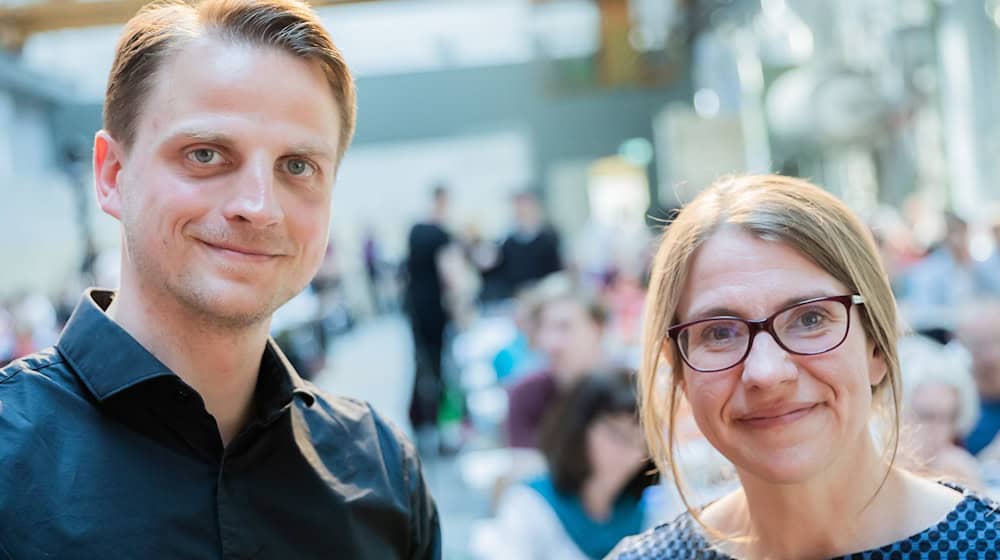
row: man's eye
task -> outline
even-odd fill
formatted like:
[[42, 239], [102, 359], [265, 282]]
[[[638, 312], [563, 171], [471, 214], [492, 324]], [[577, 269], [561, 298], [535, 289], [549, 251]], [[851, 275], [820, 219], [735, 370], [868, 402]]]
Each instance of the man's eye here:
[[305, 177], [312, 176], [316, 171], [315, 167], [312, 164], [305, 160], [297, 158], [292, 158], [285, 160], [284, 166], [286, 171], [293, 176]]
[[222, 156], [215, 150], [204, 148], [189, 151], [186, 157], [190, 160], [203, 165], [218, 164], [222, 163]]

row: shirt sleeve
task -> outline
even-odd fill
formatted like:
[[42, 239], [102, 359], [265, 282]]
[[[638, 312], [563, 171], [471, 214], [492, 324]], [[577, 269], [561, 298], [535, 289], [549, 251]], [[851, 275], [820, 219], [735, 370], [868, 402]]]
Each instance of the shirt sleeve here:
[[419, 459], [411, 445], [407, 445], [405, 472], [407, 473], [407, 480], [410, 503], [411, 519], [410, 535], [411, 549], [409, 555], [410, 560], [440, 560], [442, 556], [442, 542], [439, 518], [437, 508], [423, 475]]

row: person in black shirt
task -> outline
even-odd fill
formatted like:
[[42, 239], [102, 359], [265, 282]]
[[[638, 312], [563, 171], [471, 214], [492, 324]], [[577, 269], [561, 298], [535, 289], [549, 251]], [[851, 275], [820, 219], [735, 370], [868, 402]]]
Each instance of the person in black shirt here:
[[125, 26], [111, 73], [104, 110], [104, 128], [94, 139], [94, 173], [99, 206], [121, 222], [124, 242], [120, 291], [87, 290], [55, 347], [15, 361], [0, 371], [0, 559], [55, 558], [174, 558], [197, 559], [275, 558], [428, 559], [441, 557], [438, 516], [412, 445], [365, 403], [326, 395], [299, 377], [268, 335], [271, 313], [305, 287], [318, 268], [327, 245], [331, 194], [336, 170], [354, 131], [356, 97], [349, 70], [314, 13], [297, 0], [207, 0], [197, 5], [158, 3], [146, 7]]
[[449, 318], [444, 302], [447, 285], [444, 262], [448, 251], [452, 247], [452, 237], [444, 227], [448, 204], [448, 193], [444, 186], [436, 186], [433, 191], [433, 206], [429, 220], [415, 224], [411, 229], [408, 236], [407, 276], [404, 307], [411, 325], [414, 344], [415, 366], [415, 377], [409, 413], [411, 423], [420, 437], [436, 429], [437, 416], [443, 392], [442, 371], [442, 355], [444, 343], [444, 332]]
[[551, 226], [545, 223], [539, 201], [532, 191], [521, 191], [514, 196], [514, 204], [516, 228], [504, 241], [500, 247], [499, 270], [498, 275], [503, 283], [503, 296], [512, 297], [518, 290], [551, 274], [562, 270], [563, 266], [560, 254], [560, 242], [558, 234]]

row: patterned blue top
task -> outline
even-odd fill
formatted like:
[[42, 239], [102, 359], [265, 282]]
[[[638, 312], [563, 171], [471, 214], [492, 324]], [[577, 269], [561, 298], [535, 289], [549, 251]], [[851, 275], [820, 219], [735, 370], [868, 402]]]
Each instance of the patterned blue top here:
[[[836, 560], [1000, 560], [1000, 514], [997, 503], [964, 490], [965, 497], [941, 522], [907, 538], [879, 548], [842, 556]], [[676, 519], [636, 536], [624, 539], [604, 560], [733, 560], [730, 556], [714, 550], [702, 535], [700, 527], [688, 513], [683, 513]]]

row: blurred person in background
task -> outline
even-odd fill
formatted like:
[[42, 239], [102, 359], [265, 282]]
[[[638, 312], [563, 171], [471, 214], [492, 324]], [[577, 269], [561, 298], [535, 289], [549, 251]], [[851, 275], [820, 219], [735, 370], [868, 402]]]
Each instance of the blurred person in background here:
[[501, 292], [503, 297], [512, 297], [521, 288], [564, 269], [560, 253], [560, 241], [558, 233], [546, 222], [541, 204], [534, 192], [526, 190], [515, 194], [513, 201], [515, 224], [514, 230], [500, 245], [497, 276], [502, 284]]
[[362, 259], [366, 279], [374, 313], [379, 314], [385, 311], [387, 306], [383, 300], [382, 289], [382, 264], [383, 260], [380, 246], [374, 228], [370, 225], [365, 227], [362, 242]]
[[[694, 198], [667, 229], [655, 258], [647, 304], [643, 363], [640, 375], [640, 399], [647, 441], [660, 469], [670, 469], [679, 492], [685, 493], [675, 458], [675, 412], [683, 394], [702, 433], [735, 467], [741, 486], [704, 507], [686, 502], [689, 510], [673, 521], [622, 542], [608, 557], [615, 560], [769, 558], [890, 558], [932, 548], [944, 558], [1000, 547], [1000, 517], [993, 502], [974, 493], [915, 476], [894, 463], [898, 446], [900, 377], [896, 340], [898, 333], [895, 302], [870, 231], [845, 204], [821, 188], [799, 179], [769, 175], [723, 178]], [[881, 410], [889, 413], [882, 424], [872, 422]], [[975, 524], [983, 531], [968, 532], [964, 529]]]
[[544, 354], [537, 349], [538, 327], [538, 309], [541, 304], [537, 286], [532, 286], [521, 289], [514, 297], [513, 320], [515, 331], [515, 337], [497, 352], [491, 362], [500, 384], [509, 384], [526, 374], [540, 371], [545, 367], [546, 361]]
[[969, 226], [965, 220], [952, 212], [945, 212], [944, 217], [946, 228], [945, 236], [936, 248], [921, 261], [913, 266], [905, 280], [903, 309], [913, 329], [945, 344], [952, 338], [960, 310], [978, 297], [1000, 297], [1000, 276], [991, 273], [991, 267], [972, 258], [970, 251]]
[[505, 429], [508, 446], [513, 447], [536, 447], [538, 431], [545, 416], [555, 401], [581, 379], [603, 366], [605, 361], [604, 335], [608, 312], [595, 300], [579, 292], [569, 277], [561, 273], [545, 278], [537, 288], [537, 331], [538, 349], [545, 357], [547, 366], [541, 371], [524, 376], [508, 388], [509, 405]]
[[409, 417], [421, 447], [433, 447], [440, 404], [443, 395], [442, 362], [445, 329], [449, 319], [445, 301], [448, 278], [447, 256], [453, 248], [452, 235], [445, 229], [448, 210], [448, 191], [442, 184], [433, 188], [431, 212], [427, 219], [412, 226], [408, 235], [408, 252], [406, 260], [406, 281], [404, 308], [410, 323], [414, 346], [415, 372], [413, 388], [409, 409]]
[[990, 213], [989, 228], [989, 233], [992, 243], [992, 250], [984, 265], [987, 269], [989, 274], [1000, 282], [1000, 203], [997, 203]]
[[476, 222], [467, 222], [462, 230], [459, 241], [464, 259], [476, 274], [479, 282], [479, 289], [475, 299], [480, 303], [489, 304], [503, 299], [505, 287], [499, 275], [501, 271], [498, 266], [500, 253], [499, 244], [483, 235], [479, 226]]
[[495, 544], [481, 558], [501, 560], [578, 560], [603, 558], [621, 538], [638, 533], [646, 527], [646, 513], [642, 497], [643, 491], [658, 480], [649, 457], [638, 421], [634, 377], [631, 372], [622, 370], [609, 373], [597, 373], [579, 381], [555, 405], [546, 419], [540, 435], [540, 446], [549, 469], [546, 474], [509, 487], [500, 499], [493, 527]]
[[963, 443], [970, 453], [977, 455], [995, 440], [1000, 429], [1000, 300], [987, 300], [978, 302], [966, 308], [962, 316], [957, 333], [957, 339], [972, 355], [972, 370], [978, 391], [980, 403], [980, 418]]
[[916, 467], [932, 477], [939, 477], [979, 490], [984, 489], [979, 466], [975, 458], [959, 444], [976, 423], [979, 413], [979, 401], [975, 384], [971, 372], [971, 360], [965, 349], [954, 343], [944, 346], [927, 337], [912, 335], [899, 340], [900, 364], [904, 392], [903, 407], [905, 423], [911, 439], [903, 448], [914, 454], [917, 463]]
[[349, 69], [316, 15], [306, 4], [291, 0], [207, 0], [194, 4], [164, 2], [147, 5], [123, 27], [108, 82], [103, 129], [96, 134], [92, 155], [98, 206], [121, 223], [122, 242], [120, 290], [87, 289], [54, 348], [17, 360], [0, 370], [0, 552], [6, 558], [441, 558], [439, 521], [412, 445], [366, 403], [324, 394], [294, 371], [268, 334], [273, 312], [305, 287], [319, 267], [327, 245], [335, 174], [355, 128], [355, 91]]
[[11, 308], [15, 331], [15, 349], [14, 353], [16, 357], [25, 356], [54, 344], [57, 340], [60, 328], [57, 311], [49, 298], [40, 293], [28, 293], [15, 298], [17, 302]]
[[897, 298], [905, 298], [906, 278], [911, 268], [923, 258], [923, 253], [917, 246], [909, 227], [900, 214], [895, 208], [883, 205], [877, 208], [869, 220], [870, 230], [875, 241], [890, 281], [893, 291]]

